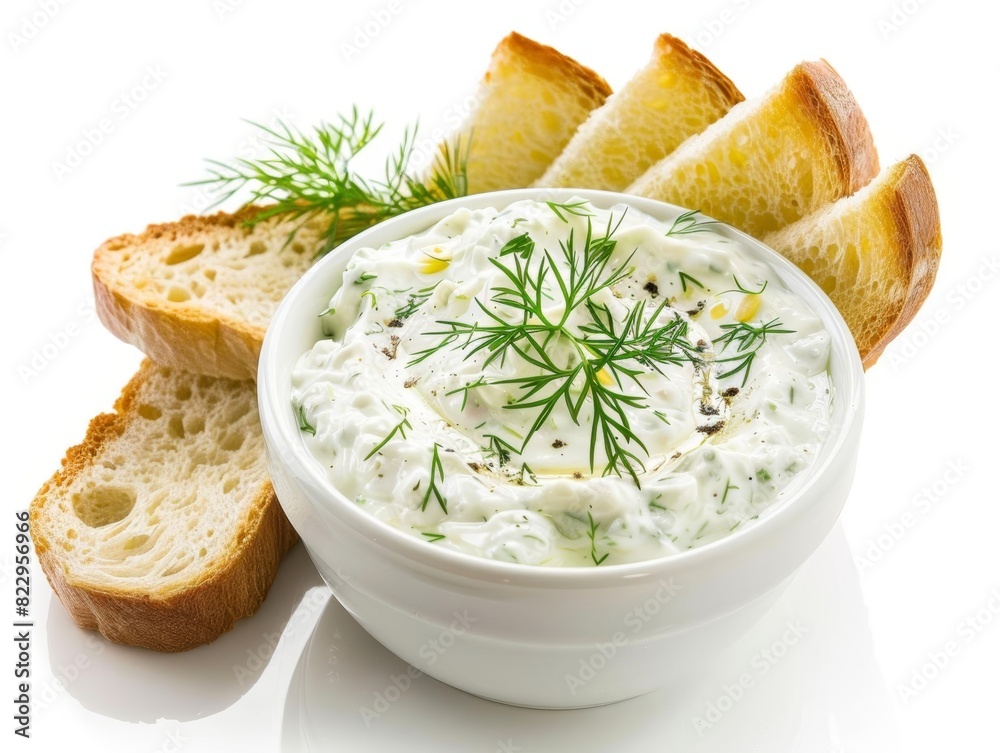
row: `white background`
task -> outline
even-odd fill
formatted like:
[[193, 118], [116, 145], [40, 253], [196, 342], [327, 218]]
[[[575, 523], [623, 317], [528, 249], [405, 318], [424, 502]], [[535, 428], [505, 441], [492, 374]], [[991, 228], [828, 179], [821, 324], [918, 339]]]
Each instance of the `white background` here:
[[[0, 253], [3, 259], [5, 514], [0, 516], [1, 614], [13, 615], [13, 521], [96, 413], [108, 410], [141, 356], [104, 331], [92, 313], [89, 265], [92, 250], [108, 237], [198, 208], [198, 192], [178, 184], [203, 176], [203, 157], [227, 158], [255, 146], [245, 118], [270, 123], [279, 115], [304, 127], [356, 104], [374, 107], [395, 131], [419, 116], [428, 133], [455, 120], [499, 39], [512, 28], [561, 49], [620, 86], [647, 59], [656, 32], [671, 31], [703, 51], [751, 98], [768, 88], [799, 60], [825, 57], [842, 73], [868, 116], [884, 165], [915, 151], [925, 157], [938, 192], [946, 245], [936, 287], [917, 320], [868, 374], [869, 399], [861, 462], [843, 520], [768, 618], [738, 645], [720, 648], [720, 664], [679, 688], [603, 709], [567, 713], [522, 711], [482, 702], [421, 677], [369, 727], [359, 716], [406, 668], [365, 636], [327, 596], [300, 548], [289, 557], [263, 610], [215, 644], [172, 657], [113, 646], [74, 628], [36, 567], [33, 574], [32, 739], [13, 742], [33, 750], [186, 751], [304, 749], [477, 751], [881, 751], [1000, 750], [996, 722], [1000, 660], [1000, 501], [997, 489], [997, 267], [1000, 251], [996, 230], [998, 12], [996, 4], [968, 0], [799, 2], [792, 0], [506, 2], [197, 0], [155, 4], [120, 1], [6, 0], [0, 13], [0, 171]], [[111, 131], [69, 172], [54, 167], [105, 117]], [[11, 640], [5, 640], [0, 698], [15, 693]], [[13, 707], [6, 702], [0, 736], [13, 738]], [[734, 703], [732, 685], [746, 672], [754, 682]], [[782, 638], [791, 619], [806, 630], [792, 645]], [[725, 710], [708, 729], [695, 730], [695, 717], [708, 718], [713, 708]], [[955, 648], [942, 669], [927, 664], [951, 642]], [[760, 659], [777, 641], [788, 650], [774, 663]]]

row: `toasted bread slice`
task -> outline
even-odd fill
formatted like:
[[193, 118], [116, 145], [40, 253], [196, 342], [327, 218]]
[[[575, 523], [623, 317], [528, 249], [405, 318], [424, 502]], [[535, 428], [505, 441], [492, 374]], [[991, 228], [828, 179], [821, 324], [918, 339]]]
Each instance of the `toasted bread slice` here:
[[642, 175], [648, 168], [678, 147], [687, 138], [702, 131], [744, 98], [735, 85], [706, 58], [670, 34], [661, 34], [656, 41], [651, 59], [623, 88], [616, 92], [581, 125], [565, 149], [537, 182], [538, 186], [575, 187], [621, 191]]
[[692, 137], [649, 170], [626, 191], [698, 210], [758, 237], [791, 223], [844, 196], [848, 196], [867, 184], [878, 173], [878, 159], [869, 128], [861, 109], [839, 75], [824, 60], [797, 65], [778, 86], [758, 100], [741, 103], [699, 135]]
[[258, 608], [273, 581], [279, 561], [298, 538], [281, 510], [267, 476], [263, 439], [258, 419], [254, 384], [193, 375], [159, 366], [147, 360], [123, 391], [112, 413], [93, 418], [83, 443], [69, 450], [59, 471], [42, 487], [30, 507], [30, 527], [38, 558], [53, 589], [80, 627], [97, 630], [111, 641], [163, 651], [182, 651], [213, 640]]
[[874, 364], [889, 343], [908, 325], [929, 293], [939, 264], [942, 240], [937, 201], [927, 168], [918, 156], [913, 155], [883, 171], [872, 183], [855, 194], [764, 237], [763, 241], [803, 269], [830, 296], [851, 329], [866, 368]]
[[557, 51], [518, 34], [512, 32], [498, 44], [477, 94], [477, 106], [458, 130], [441, 145], [467, 157], [468, 193], [475, 193], [531, 186], [563, 150], [578, 127], [594, 109], [602, 104], [612, 90], [598, 74]]
[[285, 243], [295, 223], [272, 218], [251, 226], [245, 222], [259, 210], [250, 207], [235, 214], [221, 213], [207, 217], [188, 216], [175, 223], [151, 225], [140, 235], [124, 235], [108, 240], [95, 252], [92, 268], [96, 307], [102, 323], [119, 338], [134, 345], [160, 364], [202, 374], [239, 379], [255, 378], [259, 352], [268, 323], [281, 298], [326, 247], [321, 221], [302, 226], [292, 243]]

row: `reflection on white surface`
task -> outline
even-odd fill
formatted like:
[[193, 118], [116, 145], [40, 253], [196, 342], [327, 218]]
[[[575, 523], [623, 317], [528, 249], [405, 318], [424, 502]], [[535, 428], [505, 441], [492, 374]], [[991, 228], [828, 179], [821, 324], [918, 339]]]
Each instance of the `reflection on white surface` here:
[[212, 643], [183, 653], [169, 654], [113, 644], [104, 640], [96, 633], [79, 629], [57, 599], [52, 599], [45, 622], [52, 673], [62, 687], [86, 709], [108, 717], [131, 722], [153, 722], [159, 719], [186, 721], [210, 716], [230, 707], [252, 688], [269, 663], [292, 615], [308, 589], [321, 584], [321, 580], [309, 561], [303, 547], [296, 546], [282, 564], [265, 602], [252, 618], [240, 620], [233, 629]]
[[290, 676], [282, 733], [284, 751], [379, 751], [422, 750], [466, 752], [588, 750], [633, 753], [669, 750], [732, 751], [757, 750], [820, 753], [888, 752], [899, 748], [884, 679], [877, 668], [857, 573], [839, 524], [762, 621], [736, 645], [720, 648], [719, 660], [683, 688], [658, 692], [611, 706], [575, 711], [542, 711], [510, 707], [479, 699], [417, 673], [371, 638], [333, 598], [327, 603]]

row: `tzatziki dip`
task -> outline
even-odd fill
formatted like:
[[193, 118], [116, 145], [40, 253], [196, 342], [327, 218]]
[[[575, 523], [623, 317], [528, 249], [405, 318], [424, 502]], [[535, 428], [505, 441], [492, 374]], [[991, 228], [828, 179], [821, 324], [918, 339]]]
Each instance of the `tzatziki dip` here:
[[718, 540], [752, 523], [795, 489], [826, 439], [833, 394], [827, 369], [831, 338], [819, 317], [748, 244], [693, 211], [666, 223], [621, 204], [605, 210], [577, 199], [566, 203], [520, 201], [502, 209], [458, 210], [418, 235], [355, 252], [326, 311], [317, 311], [326, 336], [300, 357], [292, 373], [292, 404], [304, 441], [335, 489], [376, 518], [433, 546], [526, 565], [602, 567], [668, 556]]

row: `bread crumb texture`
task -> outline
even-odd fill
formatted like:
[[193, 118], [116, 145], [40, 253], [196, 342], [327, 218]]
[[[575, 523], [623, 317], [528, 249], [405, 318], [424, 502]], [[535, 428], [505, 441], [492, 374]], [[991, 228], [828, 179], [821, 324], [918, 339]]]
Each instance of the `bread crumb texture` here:
[[469, 194], [529, 186], [542, 175], [547, 167], [565, 147], [576, 130], [593, 109], [601, 105], [612, 90], [598, 74], [555, 50], [513, 32], [500, 43], [492, 55], [490, 66], [475, 95], [476, 106], [457, 132], [445, 141], [460, 153], [468, 151], [467, 170]]
[[912, 319], [930, 291], [940, 260], [942, 240], [937, 200], [927, 169], [918, 156], [912, 156], [887, 168], [878, 178], [853, 196], [840, 200], [762, 240], [800, 267], [824, 290], [841, 313], [851, 330], [866, 367], [871, 366], [886, 347]]
[[800, 64], [776, 87], [759, 99], [738, 104], [724, 116], [655, 165], [628, 188], [627, 192], [697, 209], [757, 237], [779, 229], [867, 184], [878, 171], [877, 155], [868, 126], [855, 99], [835, 71], [823, 61]]
[[105, 243], [95, 254], [95, 273], [116, 289], [127, 292], [130, 298], [149, 306], [163, 306], [181, 313], [187, 307], [242, 321], [251, 327], [265, 329], [278, 303], [298, 278], [309, 268], [323, 248], [322, 232], [328, 223], [328, 217], [314, 217], [302, 225], [291, 242], [286, 242], [294, 223], [277, 219], [265, 220], [253, 225], [247, 223], [260, 209], [249, 208], [235, 215], [189, 216], [176, 223], [152, 225], [142, 234], [121, 236]]
[[114, 641], [175, 651], [210, 640], [256, 609], [271, 583], [280, 558], [296, 538], [278, 504], [266, 474], [266, 460], [253, 383], [194, 375], [146, 362], [119, 397], [115, 413], [94, 417], [83, 443], [69, 450], [60, 471], [42, 488], [32, 504], [31, 521], [36, 550], [52, 586], [81, 627], [97, 629]]
[[672, 36], [664, 34], [657, 39], [650, 61], [588, 118], [578, 129], [565, 149], [536, 184], [548, 187], [578, 187], [622, 191], [652, 165], [673, 151], [687, 138], [700, 132], [744, 98], [734, 84], [703, 56]]

